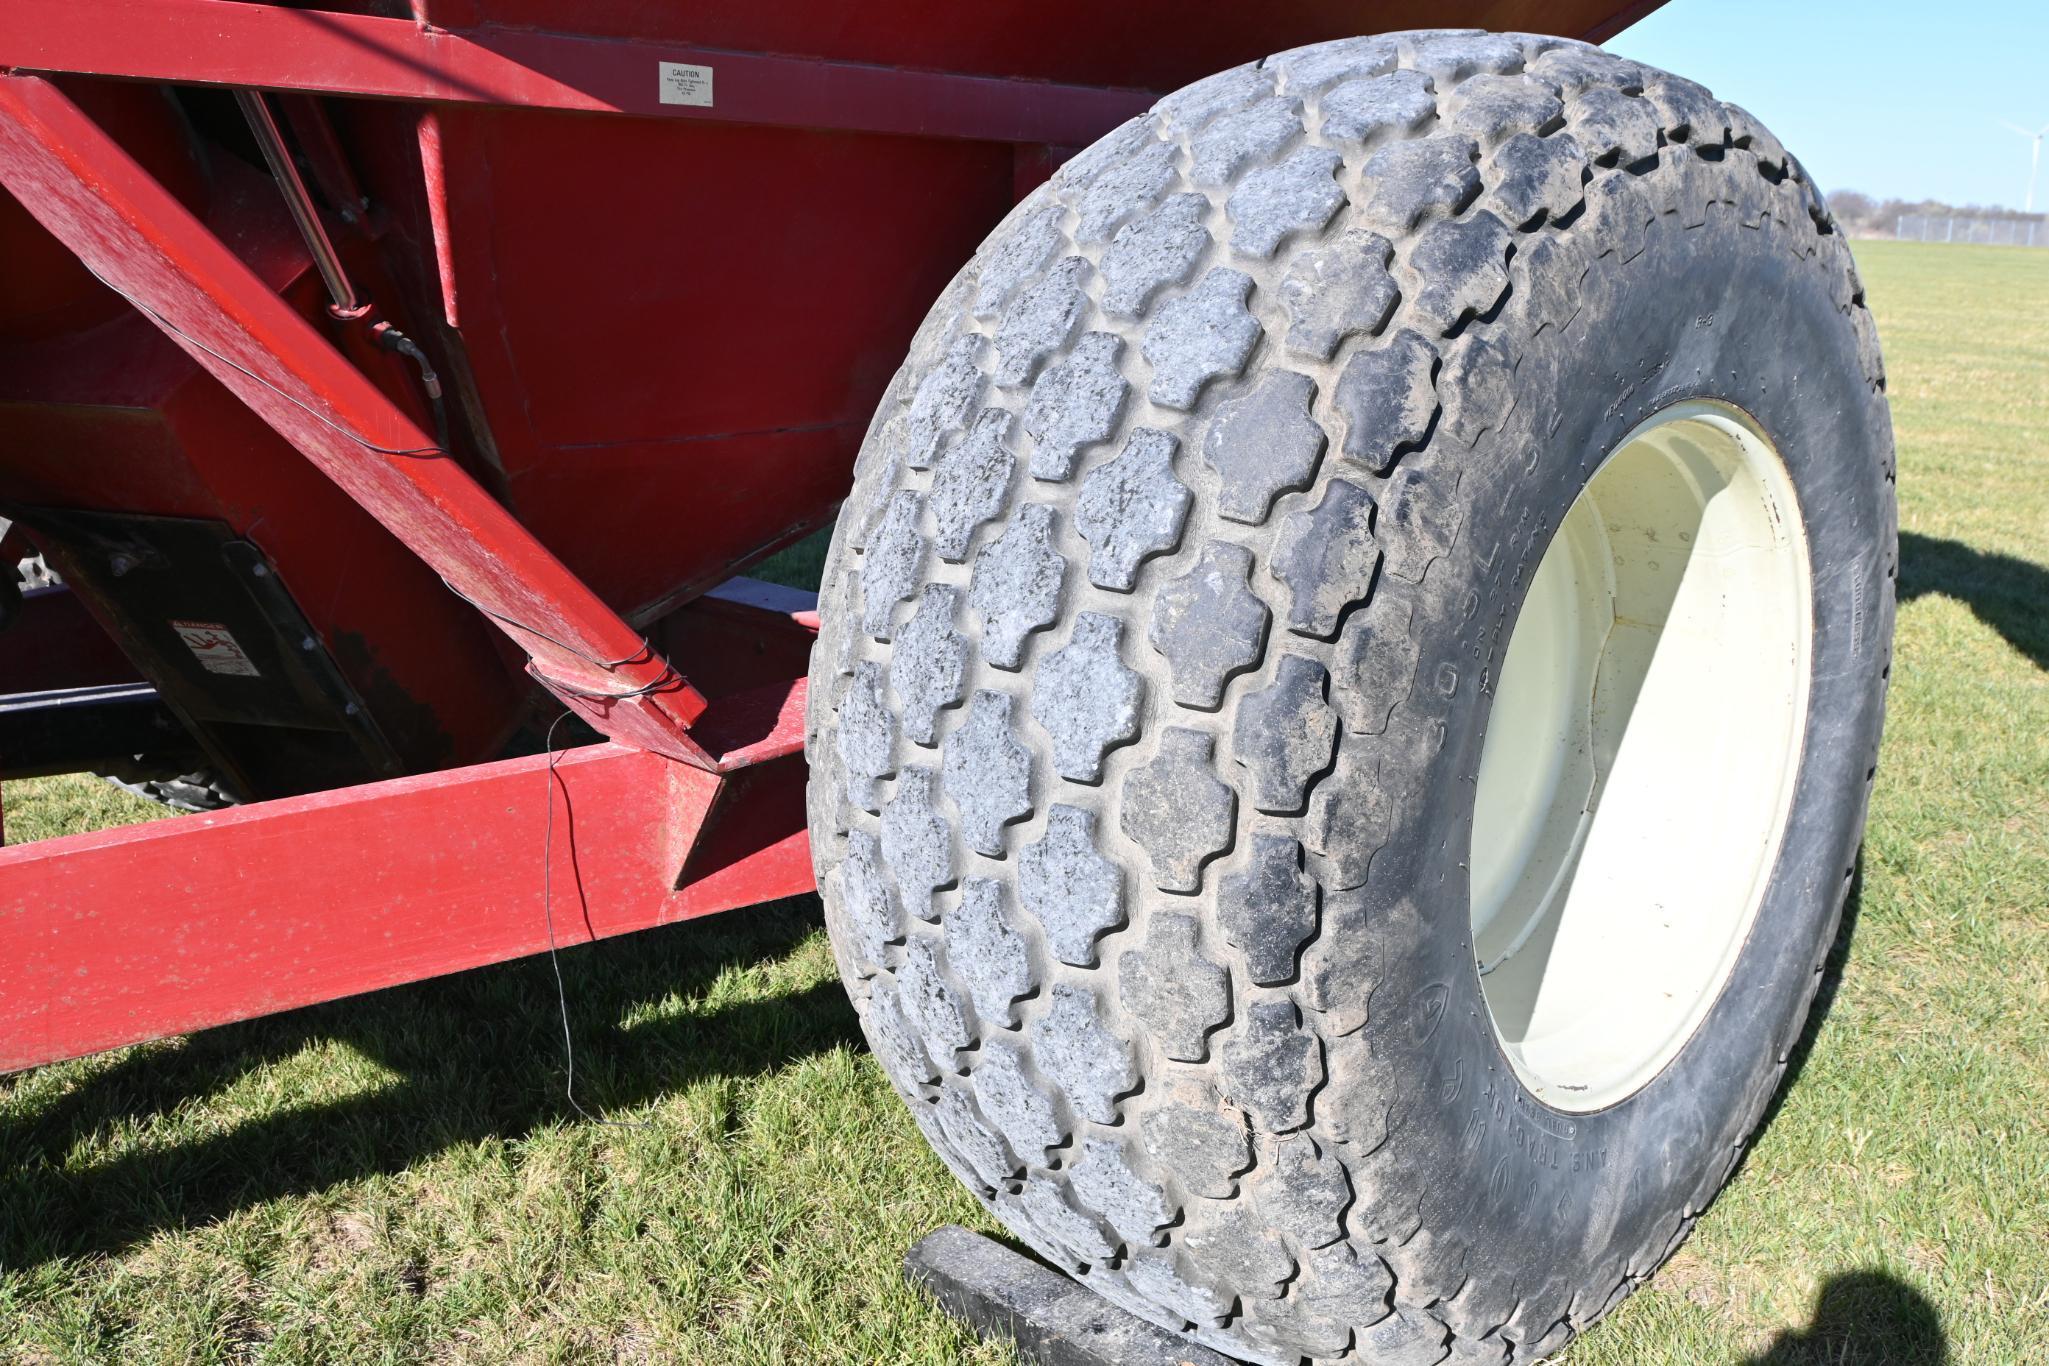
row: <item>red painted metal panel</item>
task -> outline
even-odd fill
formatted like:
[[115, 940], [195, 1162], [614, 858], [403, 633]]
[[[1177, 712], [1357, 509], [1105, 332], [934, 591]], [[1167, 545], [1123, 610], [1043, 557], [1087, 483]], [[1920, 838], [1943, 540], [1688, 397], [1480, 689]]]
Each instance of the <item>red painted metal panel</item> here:
[[[557, 944], [582, 942], [803, 892], [813, 885], [802, 817], [801, 684], [715, 725], [748, 740], [725, 757], [750, 765], [728, 778], [612, 743], [557, 755], [552, 785], [546, 755], [0, 849], [0, 1072], [536, 953], [548, 945], [544, 874]], [[685, 814], [710, 810], [711, 827], [698, 830]], [[555, 805], [553, 842], [546, 840], [549, 801]]]
[[[268, 254], [278, 209], [249, 197], [198, 204], [230, 181], [171, 187], [149, 153], [185, 128], [167, 109], [112, 138], [43, 79], [0, 75], [0, 180], [81, 259], [165, 321], [186, 351], [468, 595], [533, 630], [508, 630], [569, 693], [655, 687], [657, 696], [585, 705], [615, 735], [700, 765], [610, 744], [567, 755], [553, 781], [537, 758], [0, 852], [0, 1066], [19, 1065], [495, 961], [542, 947], [541, 845], [549, 783], [562, 800], [552, 852], [561, 943], [796, 892], [811, 882], [802, 829], [801, 701], [786, 640], [719, 675], [731, 692], [709, 710], [650, 654], [615, 669], [641, 642], [611, 609], [672, 605], [828, 514], [872, 405], [925, 303], [1016, 195], [1057, 158], [1011, 148], [1083, 145], [1149, 98], [1119, 85], [1162, 89], [1280, 47], [1356, 31], [1454, 23], [1590, 34], [1651, 6], [1591, 0], [1337, 0], [1177, 15], [1170, 7], [1057, 0], [649, 4], [644, 0], [415, 0], [425, 22], [224, 0], [13, 0], [0, 4], [0, 66], [369, 98], [324, 102], [339, 128], [323, 184], [360, 177], [391, 231], [373, 246], [410, 317], [445, 316], [446, 370], [474, 390], [475, 446], [501, 463], [503, 507], [432, 445], [375, 356], [339, 351], [307, 318], [301, 253]], [[246, 511], [288, 502], [270, 527], [279, 563], [328, 547], [287, 480], [264, 484], [265, 443], [189, 459], [172, 427], [176, 397], [200, 389], [178, 356], [129, 345], [136, 329], [56, 261], [50, 288], [0, 297], [0, 333], [61, 340], [24, 392], [45, 424], [68, 393], [91, 411], [44, 454], [8, 452], [9, 478], [62, 484], [111, 510], [212, 514], [239, 463]], [[433, 640], [430, 624], [402, 620], [408, 587], [384, 555], [377, 589], [397, 606], [368, 633], [367, 657]], [[710, 105], [663, 103], [660, 62], [712, 68]], [[745, 636], [701, 612], [662, 630], [685, 657]], [[292, 574], [325, 626], [349, 576], [346, 557], [330, 578]], [[117, 413], [117, 395], [147, 379], [150, 412]]]
[[[25, 209], [0, 194], [0, 248], [7, 267], [0, 271], [0, 343], [50, 339], [107, 321], [124, 311], [120, 302], [100, 286], [70, 252], [34, 226]], [[185, 132], [166, 112], [161, 92], [140, 86], [78, 81], [70, 92], [96, 121], [116, 135], [133, 156], [196, 213], [204, 215], [211, 209], [217, 189], [204, 175]]]
[[[12, 0], [0, 13], [0, 64], [24, 69], [379, 97], [1019, 142], [1081, 143], [1147, 105], [1146, 94], [869, 65], [508, 29], [457, 33], [399, 20], [215, 0], [103, 0], [85, 7], [70, 0]], [[663, 101], [661, 62], [712, 68], [713, 92], [704, 105]]]
[[[475, 376], [476, 406], [508, 480], [498, 492], [559, 558], [615, 607], [643, 621], [828, 518], [877, 395], [924, 306], [1010, 203], [1019, 184], [1011, 148], [984, 139], [1082, 145], [1148, 98], [1102, 85], [1165, 87], [1277, 47], [1363, 30], [1452, 22], [1582, 33], [1614, 15], [1618, 0], [1389, 0], [1366, 12], [1345, 0], [1175, 15], [1154, 4], [1107, 10], [1089, 0], [848, 6], [836, 0], [651, 5], [642, 0], [420, 0], [428, 22], [214, 0], [17, 0], [0, 8], [0, 64], [438, 101], [423, 111], [359, 100], [334, 111], [374, 197], [407, 228], [386, 243], [394, 277], [440, 294], [456, 371]], [[655, 64], [670, 59], [714, 68], [712, 106], [661, 104]], [[648, 117], [566, 117], [604, 109]]]
[[[1010, 151], [994, 146], [754, 128], [719, 129], [573, 119], [525, 112], [454, 110], [443, 121], [444, 146], [478, 196], [453, 214], [454, 252], [465, 290], [466, 333], [480, 332], [483, 306], [512, 333], [532, 441], [574, 455], [617, 446], [799, 437], [836, 422], [866, 428], [878, 392], [903, 359], [897, 334], [917, 324], [942, 286], [1010, 204]], [[746, 480], [755, 492], [781, 483]], [[720, 456], [685, 456], [703, 465]]]
[[[436, 117], [438, 144], [452, 169], [439, 247], [424, 212], [410, 225], [423, 257], [446, 256], [444, 282], [459, 299], [462, 343], [506, 478], [506, 501], [571, 568], [619, 608], [642, 619], [731, 575], [733, 569], [827, 519], [846, 488], [853, 457], [882, 390], [930, 301], [1011, 202], [1010, 149], [992, 144], [566, 117], [532, 111], [446, 107]], [[377, 162], [365, 174], [383, 203], [419, 194], [407, 168]], [[391, 109], [360, 105], [346, 112], [367, 143], [386, 145]]]
[[894, 0], [884, 5], [843, 0], [781, 0], [777, 3], [653, 3], [637, 0], [417, 0], [432, 21], [458, 28], [486, 24], [696, 43], [708, 47], [795, 54], [829, 59], [1101, 85], [1136, 85], [1164, 91], [1220, 69], [1294, 46], [1339, 37], [1416, 28], [1465, 27], [1560, 34], [1597, 40], [1618, 30], [1617, 13], [1635, 17], [1655, 6], [1620, 0], [1290, 0], [1284, 4], [1102, 3], [1098, 0]]
[[535, 674], [609, 735], [695, 763], [707, 758], [687, 732], [704, 701], [616, 615], [384, 395], [53, 85], [38, 77], [0, 76], [0, 181], [106, 282], [140, 304], [187, 351], [472, 602], [480, 604], [533, 657]]
[[[902, 0], [886, 5], [850, 5], [841, 0], [655, 5], [642, 0], [426, 0], [434, 28], [396, 19], [209, 0], [14, 0], [0, 15], [0, 64], [151, 79], [661, 116], [1075, 145], [1119, 105], [1114, 87], [1162, 90], [1286, 47], [1361, 33], [1459, 25], [1601, 38], [1654, 7], [1658, 0], [1464, 0], [1301, 0], [1286, 6], [1212, 6], [1191, 12], [1157, 4], [1104, 5], [1095, 0]], [[656, 61], [713, 66], [715, 104], [709, 109], [660, 102]]]
[[[504, 639], [444, 588], [431, 570], [160, 331], [95, 279], [11, 197], [0, 193], [0, 295], [14, 279], [15, 250], [29, 271], [41, 270], [46, 253], [62, 258], [104, 305], [86, 311], [86, 322], [50, 336], [8, 336], [7, 298], [0, 298], [0, 502], [28, 508], [85, 508], [222, 521], [263, 547], [292, 593], [317, 617], [319, 634], [413, 772], [493, 758], [528, 686], [500, 651]], [[301, 247], [273, 185], [248, 165], [220, 156], [202, 193], [208, 225], [271, 288], [327, 329]], [[22, 689], [40, 686], [36, 655], [9, 639], [0, 662]], [[157, 119], [167, 110], [159, 94], [134, 86]], [[93, 583], [84, 577], [73, 586], [90, 599]], [[160, 676], [160, 660], [136, 663]]]

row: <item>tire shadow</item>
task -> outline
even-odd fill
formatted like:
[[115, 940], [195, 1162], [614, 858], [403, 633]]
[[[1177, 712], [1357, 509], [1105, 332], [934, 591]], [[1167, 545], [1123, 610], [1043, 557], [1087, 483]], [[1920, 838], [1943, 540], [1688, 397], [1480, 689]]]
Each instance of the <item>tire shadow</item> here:
[[[2049, 670], [2049, 569], [2008, 555], [1983, 553], [1956, 541], [1903, 532], [1900, 537], [1899, 599], [1905, 602], [1934, 592], [1967, 604], [1976, 616], [2042, 669]], [[1761, 1119], [1745, 1153], [1772, 1123], [1802, 1072], [1837, 995], [1861, 908], [1863, 855], [1860, 849], [1835, 939], [1826, 958], [1821, 979], [1801, 1033], [1788, 1058], [1786, 1073]]]
[[1865, 1269], [1830, 1276], [1819, 1290], [1811, 1323], [1804, 1329], [1782, 1331], [1762, 1353], [1745, 1359], [1741, 1366], [1943, 1366], [1949, 1359], [1946, 1337], [1936, 1307], [1915, 1288], [1885, 1271]]
[[1960, 542], [1903, 531], [1900, 537], [1899, 599], [1904, 602], [1932, 593], [1950, 597], [1969, 606], [1978, 619], [1998, 632], [2014, 648], [2028, 657], [2038, 667], [2049, 671], [2049, 568], [2005, 554], [1981, 552]]
[[[2011, 556], [1983, 553], [1959, 542], [1904, 531], [1900, 537], [1899, 599], [1903, 602], [1935, 592], [1967, 604], [1977, 617], [2043, 669], [2049, 670], [2049, 569]], [[1785, 1073], [1750, 1138], [1731, 1180], [1741, 1173], [1759, 1139], [1776, 1119], [1811, 1055], [1837, 995], [1861, 910], [1863, 855], [1860, 849], [1838, 929], [1801, 1033], [1789, 1055]]]
[[[0, 1118], [0, 1269], [119, 1251], [161, 1230], [198, 1225], [255, 1204], [405, 1168], [446, 1149], [487, 1139], [516, 1139], [538, 1128], [579, 1118], [564, 1098], [562, 1022], [549, 963], [544, 955], [211, 1030], [167, 1046], [144, 1046], [32, 1113]], [[641, 1105], [705, 1079], [753, 1077], [839, 1046], [863, 1047], [856, 1017], [836, 979], [777, 996], [644, 1018], [649, 1005], [701, 995], [725, 969], [786, 955], [822, 922], [814, 896], [564, 950], [561, 959], [574, 1038], [577, 1099], [593, 1114]], [[335, 1100], [256, 1099], [266, 1113], [199, 1136], [133, 1145], [126, 1155], [85, 1166], [66, 1166], [67, 1154], [110, 1129], [178, 1125], [177, 1111], [228, 1093], [304, 1050], [339, 1041], [398, 1078], [389, 1084]], [[258, 1084], [290, 1087], [290, 1069]]]

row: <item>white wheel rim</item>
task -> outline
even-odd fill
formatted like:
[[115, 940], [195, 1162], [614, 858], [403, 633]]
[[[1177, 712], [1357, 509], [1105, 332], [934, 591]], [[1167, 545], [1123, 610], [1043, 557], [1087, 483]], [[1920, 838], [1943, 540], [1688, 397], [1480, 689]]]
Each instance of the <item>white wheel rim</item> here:
[[1719, 995], [1755, 919], [1786, 827], [1804, 737], [1812, 625], [1808, 553], [1795, 494], [1777, 450], [1742, 412], [1719, 403], [1687, 402], [1665, 410], [1633, 431], [1595, 473], [1546, 551], [1515, 626], [1494, 699], [1479, 769], [1470, 861], [1473, 947], [1496, 1036], [1522, 1082], [1547, 1105], [1574, 1113], [1601, 1109], [1637, 1092], [1680, 1052]]

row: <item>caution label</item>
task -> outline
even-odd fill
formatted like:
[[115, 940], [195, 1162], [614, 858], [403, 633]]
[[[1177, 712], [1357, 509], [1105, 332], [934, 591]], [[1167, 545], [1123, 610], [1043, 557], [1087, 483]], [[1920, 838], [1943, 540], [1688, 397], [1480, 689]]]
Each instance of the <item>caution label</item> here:
[[659, 101], [664, 104], [706, 107], [713, 106], [713, 71], [712, 67], [669, 62], [659, 62]]
[[175, 620], [169, 623], [204, 668], [213, 673], [232, 676], [259, 677], [260, 673], [227, 627], [223, 624]]

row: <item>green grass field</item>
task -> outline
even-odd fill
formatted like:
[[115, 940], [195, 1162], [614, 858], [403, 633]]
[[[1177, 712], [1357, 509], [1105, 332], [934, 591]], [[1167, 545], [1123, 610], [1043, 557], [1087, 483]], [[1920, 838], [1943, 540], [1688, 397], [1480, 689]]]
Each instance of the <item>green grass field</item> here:
[[[565, 954], [586, 1121], [563, 1104], [556, 1000], [545, 960], [515, 964], [0, 1079], [0, 1361], [1002, 1361], [902, 1286], [897, 1262], [912, 1239], [945, 1219], [994, 1230], [927, 1149], [864, 1049], [810, 900]], [[1565, 1356], [1572, 1366], [1716, 1363], [2035, 1362], [2049, 1349], [2049, 252], [1873, 243], [1859, 250], [1884, 336], [1901, 454], [1902, 602], [1887, 738], [1851, 929], [1796, 1081], [1733, 1184], [1659, 1278]], [[8, 784], [9, 835], [28, 839], [148, 816], [152, 809], [87, 778]], [[784, 557], [784, 573], [815, 572], [816, 550]]]

